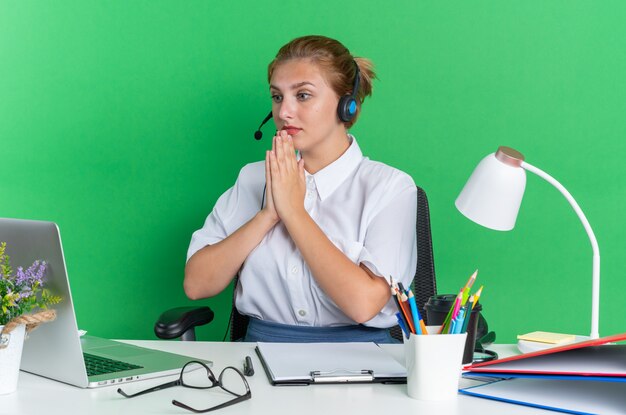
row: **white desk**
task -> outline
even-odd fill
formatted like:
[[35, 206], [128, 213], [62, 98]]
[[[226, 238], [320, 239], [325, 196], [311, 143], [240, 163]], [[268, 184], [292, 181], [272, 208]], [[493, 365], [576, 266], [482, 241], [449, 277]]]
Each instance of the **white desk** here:
[[[454, 402], [448, 403], [416, 401], [408, 397], [405, 385], [357, 384], [298, 386], [275, 387], [270, 385], [254, 349], [255, 343], [189, 342], [167, 341], [127, 341], [133, 344], [214, 361], [215, 373], [229, 365], [241, 368], [246, 354], [252, 357], [255, 375], [248, 378], [252, 394], [252, 399], [215, 412], [222, 414], [269, 414], [328, 415], [340, 413], [385, 415], [392, 413], [451, 415], [552, 414], [552, 412], [461, 395]], [[205, 408], [228, 400], [226, 393], [217, 390], [201, 391], [180, 387], [171, 388], [128, 400], [116, 392], [117, 385], [96, 389], [82, 389], [21, 372], [17, 392], [9, 395], [0, 395], [0, 414], [5, 415], [134, 414], [192, 414], [171, 404], [172, 398], [198, 408]], [[129, 394], [174, 378], [168, 377], [121, 385]], [[404, 362], [402, 345], [383, 346], [400, 362]], [[515, 345], [500, 345], [492, 348], [503, 356], [515, 353]], [[461, 379], [462, 386], [470, 386], [474, 382]]]

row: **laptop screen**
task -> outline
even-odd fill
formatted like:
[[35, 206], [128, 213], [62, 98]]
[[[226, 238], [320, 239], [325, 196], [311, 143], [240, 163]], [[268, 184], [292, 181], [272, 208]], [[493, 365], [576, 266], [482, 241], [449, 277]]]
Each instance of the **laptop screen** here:
[[68, 279], [59, 230], [56, 224], [52, 222], [0, 218], [0, 241], [7, 243], [6, 253], [10, 256], [13, 267], [28, 267], [36, 260], [44, 260], [48, 264], [45, 276], [45, 286], [55, 295], [62, 297], [61, 303], [54, 306], [57, 316], [56, 320], [41, 325], [29, 334], [24, 344], [21, 365], [22, 370], [86, 388], [88, 382]]
[[[178, 375], [182, 367], [191, 359], [187, 356], [145, 348], [90, 336], [79, 336], [59, 230], [56, 224], [51, 222], [0, 218], [0, 242], [7, 242], [7, 253], [15, 266], [29, 266], [34, 260], [44, 260], [48, 264], [45, 276], [45, 286], [55, 295], [62, 297], [61, 303], [54, 306], [57, 316], [54, 321], [43, 324], [31, 332], [24, 344], [21, 365], [21, 369], [28, 372], [81, 387], [97, 387], [157, 377]], [[109, 359], [108, 364], [114, 363], [119, 366], [108, 371], [99, 371], [88, 376], [83, 353], [88, 352], [90, 360]], [[213, 362], [202, 360], [210, 366]]]

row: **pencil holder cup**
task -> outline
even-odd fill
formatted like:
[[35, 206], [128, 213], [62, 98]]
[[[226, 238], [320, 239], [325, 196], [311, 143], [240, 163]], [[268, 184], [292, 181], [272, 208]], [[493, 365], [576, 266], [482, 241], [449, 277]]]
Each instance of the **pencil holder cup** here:
[[410, 397], [418, 400], [435, 401], [447, 401], [456, 399], [462, 365], [462, 357], [467, 333], [457, 334], [436, 334], [440, 326], [428, 326], [429, 335], [417, 335], [411, 334], [408, 339], [404, 339], [405, 347], [405, 355], [407, 370], [407, 390]]
[[[457, 296], [456, 294], [442, 294], [430, 297], [424, 307], [426, 311], [426, 320], [429, 325], [442, 325], [451, 307], [453, 306]], [[475, 308], [471, 311], [469, 323], [467, 327], [467, 337], [462, 360], [462, 364], [472, 363], [473, 359], [479, 315], [482, 310], [481, 303], [476, 303]]]

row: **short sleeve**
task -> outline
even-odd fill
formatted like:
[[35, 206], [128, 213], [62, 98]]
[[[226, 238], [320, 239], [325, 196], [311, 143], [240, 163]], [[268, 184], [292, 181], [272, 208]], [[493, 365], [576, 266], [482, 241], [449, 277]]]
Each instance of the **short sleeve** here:
[[264, 162], [257, 162], [246, 165], [242, 168], [234, 185], [219, 197], [213, 209], [206, 219], [203, 226], [193, 233], [187, 254], [187, 261], [199, 250], [206, 246], [220, 242], [252, 218], [261, 208], [262, 197], [264, 188]]
[[[417, 262], [416, 223], [417, 199], [417, 190], [412, 179], [406, 175], [397, 188], [397, 192], [393, 197], [387, 198], [388, 202], [378, 211], [369, 225], [363, 248], [359, 256], [358, 262], [366, 266], [375, 274], [384, 277], [389, 283], [391, 276], [395, 282], [401, 282], [405, 287], [409, 286], [414, 276]], [[380, 312], [385, 315], [394, 315], [397, 311], [396, 306], [391, 299]], [[376, 326], [377, 316], [365, 324]]]

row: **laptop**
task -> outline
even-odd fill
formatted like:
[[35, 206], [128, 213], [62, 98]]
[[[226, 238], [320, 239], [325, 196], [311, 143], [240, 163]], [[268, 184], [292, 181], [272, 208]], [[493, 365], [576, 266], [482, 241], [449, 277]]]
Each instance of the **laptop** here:
[[[80, 337], [75, 315], [59, 230], [54, 222], [0, 218], [0, 242], [7, 242], [6, 254], [10, 256], [13, 268], [30, 266], [37, 259], [47, 261], [47, 267], [44, 287], [50, 289], [53, 294], [62, 296], [62, 303], [53, 306], [58, 316], [55, 320], [41, 325], [29, 334], [24, 344], [21, 367], [24, 371], [83, 388], [93, 388], [171, 375], [178, 375], [186, 362], [196, 359], [181, 355], [149, 349], [101, 338], [85, 335]], [[209, 366], [213, 363], [205, 361]]]

